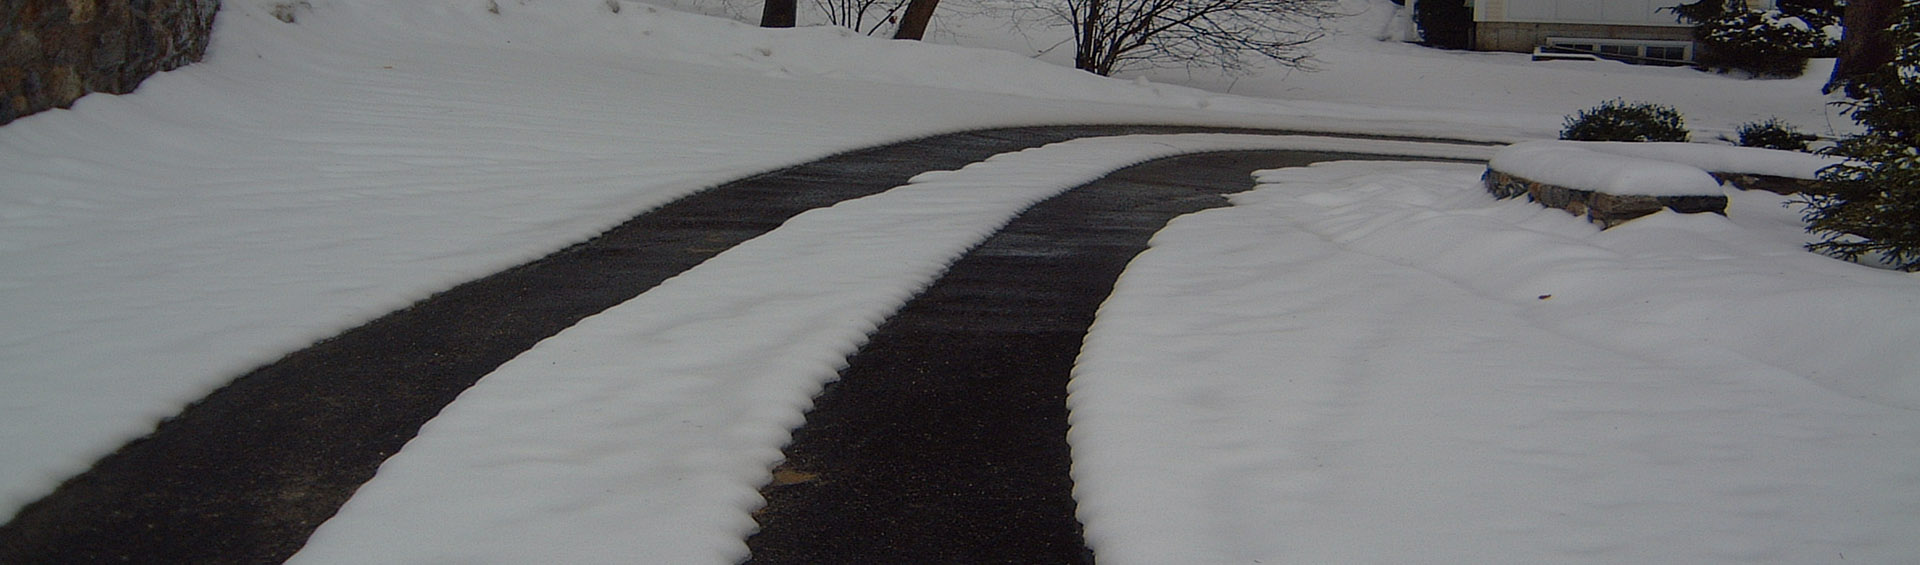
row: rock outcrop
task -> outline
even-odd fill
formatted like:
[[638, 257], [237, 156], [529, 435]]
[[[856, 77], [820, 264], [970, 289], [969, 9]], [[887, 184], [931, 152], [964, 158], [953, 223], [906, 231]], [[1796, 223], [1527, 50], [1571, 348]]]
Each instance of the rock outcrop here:
[[219, 0], [15, 0], [0, 2], [0, 125], [45, 109], [69, 107], [82, 96], [94, 92], [121, 94], [130, 92], [150, 75], [198, 61], [205, 53]]

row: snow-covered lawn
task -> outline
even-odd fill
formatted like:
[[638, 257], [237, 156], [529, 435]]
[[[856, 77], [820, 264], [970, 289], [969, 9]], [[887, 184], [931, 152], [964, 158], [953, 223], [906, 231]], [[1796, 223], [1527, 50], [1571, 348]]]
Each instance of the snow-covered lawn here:
[[[9, 512], [241, 371], [452, 284], [553, 251], [672, 198], [734, 178], [855, 147], [961, 129], [1045, 123], [1190, 123], [1511, 140], [1552, 137], [1563, 115], [1614, 97], [1672, 102], [1709, 131], [1772, 115], [1824, 130], [1817, 81], [1739, 81], [1685, 71], [1571, 63], [1529, 64], [1519, 55], [1437, 53], [1371, 39], [1391, 21], [1386, 0], [1349, 0], [1349, 32], [1323, 45], [1323, 73], [1246, 77], [1228, 95], [1170, 85], [1177, 73], [1111, 81], [1010, 53], [853, 37], [832, 29], [769, 30], [627, 2], [544, 0], [461, 1], [311, 0], [292, 25], [271, 17], [269, 0], [227, 0], [208, 61], [153, 78], [133, 96], [101, 96], [0, 127], [0, 509]], [[1076, 479], [1089, 537], [1104, 562], [1722, 562], [1899, 561], [1920, 551], [1920, 344], [1920, 279], [1805, 254], [1792, 212], [1771, 195], [1736, 195], [1729, 217], [1660, 214], [1603, 233], [1563, 213], [1485, 196], [1473, 167], [1367, 163], [1274, 172], [1233, 207], [1179, 219], [1129, 271], [1091, 335], [1072, 394]], [[741, 276], [728, 293], [673, 282], [551, 339], [462, 396], [323, 530], [303, 558], [326, 562], [632, 559], [621, 544], [672, 539], [687, 562], [735, 559], [758, 481], [814, 388], [875, 321], [953, 255], [935, 234], [979, 237], [980, 226], [894, 238], [913, 259], [863, 266], [807, 239], [841, 237], [795, 223], [700, 267], [714, 272], [777, 260], [837, 276], [894, 268], [875, 300], [769, 294], [777, 275]], [[970, 171], [928, 175], [913, 186], [812, 214], [880, 228], [931, 199], [1006, 213], [1034, 195], [936, 188], [1008, 184], [1015, 155]], [[1090, 170], [1027, 169], [1011, 177], [1044, 194], [1098, 173], [1095, 158], [1123, 163], [1169, 152], [1168, 140], [1114, 139], [1047, 148]], [[600, 346], [637, 333], [692, 346], [651, 379]], [[838, 333], [758, 320], [837, 309]], [[1258, 146], [1286, 141], [1202, 135], [1177, 144]], [[680, 434], [684, 412], [732, 427]], [[702, 339], [718, 330], [782, 347]], [[509, 425], [539, 411], [548, 428]]]
[[[1914, 458], [1920, 451], [1920, 357], [1912, 315], [1919, 306], [1913, 276], [1866, 270], [1809, 255], [1753, 226], [1714, 215], [1657, 214], [1603, 232], [1560, 211], [1472, 193], [1478, 168], [1344, 163], [1265, 173], [1258, 190], [1235, 197], [1235, 206], [1178, 219], [1129, 267], [1092, 330], [1070, 389], [1077, 495], [1090, 540], [1105, 563], [1729, 563], [1904, 562], [1920, 552], [1912, 533], [1920, 515]], [[1745, 202], [1734, 213], [1774, 211]], [[1777, 197], [1738, 195], [1768, 207]]]

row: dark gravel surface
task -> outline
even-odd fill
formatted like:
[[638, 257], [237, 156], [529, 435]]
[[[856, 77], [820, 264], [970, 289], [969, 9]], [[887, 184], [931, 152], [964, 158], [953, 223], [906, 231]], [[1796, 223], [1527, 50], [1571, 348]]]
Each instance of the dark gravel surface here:
[[[534, 262], [456, 287], [249, 372], [160, 424], [151, 435], [128, 444], [0, 525], [0, 563], [270, 563], [284, 560], [432, 416], [492, 369], [581, 319], [618, 304], [734, 245], [768, 231], [805, 210], [884, 191], [923, 171], [957, 168], [997, 153], [1090, 135], [1224, 131], [1216, 128], [1110, 127], [1017, 128], [955, 134], [858, 151], [722, 185], [648, 212], [607, 233]], [[984, 374], [1003, 357], [1047, 357], [1070, 362], [1086, 323], [1076, 313], [1044, 324], [1014, 321], [991, 309], [942, 323], [978, 342], [1033, 330], [1040, 341], [976, 353], [941, 353], [964, 374]], [[920, 551], [931, 559], [998, 559], [977, 549], [1012, 538], [1044, 536], [1049, 558], [1029, 562], [1064, 562], [1084, 557], [1071, 516], [1071, 500], [1052, 493], [1007, 501], [1060, 531], [1043, 534], [1020, 521], [991, 536], [980, 527], [951, 522], [944, 535], [965, 541], [922, 540], [945, 549]], [[907, 501], [893, 506], [943, 513], [923, 500], [957, 498], [923, 482], [897, 494], [868, 498]], [[1059, 461], [1016, 464], [1058, 470], [1032, 488], [1064, 489], [1064, 442], [1055, 438], [1038, 441], [1059, 452]], [[1034, 398], [1028, 423], [1013, 425], [1064, 433], [1058, 415], [1043, 415], [1058, 399]], [[965, 293], [1018, 297], [1003, 309], [1025, 309], [1028, 290], [981, 282]], [[881, 555], [909, 555], [910, 536], [888, 534]], [[846, 562], [842, 558], [778, 557], [767, 552], [768, 562]], [[981, 486], [1010, 482], [990, 472], [967, 475]], [[768, 516], [805, 516], [779, 504]], [[969, 432], [984, 437], [1003, 435], [996, 426]], [[1014, 392], [1015, 397], [1059, 395], [1055, 392]], [[986, 270], [1041, 268], [1018, 263]], [[998, 376], [977, 378], [983, 382], [1020, 380]], [[938, 457], [980, 458], [948, 452]], [[1098, 219], [1088, 229], [1110, 224]]]

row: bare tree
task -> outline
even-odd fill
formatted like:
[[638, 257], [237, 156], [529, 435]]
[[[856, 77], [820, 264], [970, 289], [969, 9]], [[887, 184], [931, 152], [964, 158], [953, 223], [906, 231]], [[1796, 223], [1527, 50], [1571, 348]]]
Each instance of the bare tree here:
[[907, 8], [908, 0], [813, 0], [814, 5], [825, 15], [828, 24], [844, 27], [869, 35], [875, 35], [888, 28], [889, 24], [898, 23], [900, 10]]
[[765, 0], [761, 21], [761, 27], [772, 28], [795, 28], [797, 16], [797, 0]]
[[919, 40], [923, 38], [925, 30], [934, 12], [939, 0], [912, 0], [906, 5], [906, 10], [900, 21], [900, 25], [893, 39], [900, 39]]
[[1104, 76], [1131, 66], [1165, 64], [1212, 66], [1232, 71], [1246, 68], [1248, 54], [1263, 56], [1290, 67], [1307, 67], [1312, 53], [1304, 45], [1325, 35], [1321, 20], [1335, 15], [1331, 10], [1338, 0], [1033, 0], [1050, 3], [1036, 6], [1058, 24], [1072, 27], [1076, 49], [1075, 67]]

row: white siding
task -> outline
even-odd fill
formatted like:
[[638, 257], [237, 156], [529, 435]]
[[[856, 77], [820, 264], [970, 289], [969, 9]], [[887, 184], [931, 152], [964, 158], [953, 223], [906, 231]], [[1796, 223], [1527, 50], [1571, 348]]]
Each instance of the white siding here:
[[1678, 26], [1673, 14], [1657, 10], [1682, 3], [1687, 0], [1508, 0], [1492, 1], [1482, 0], [1476, 14], [1478, 21], [1602, 24], [1628, 25]]

